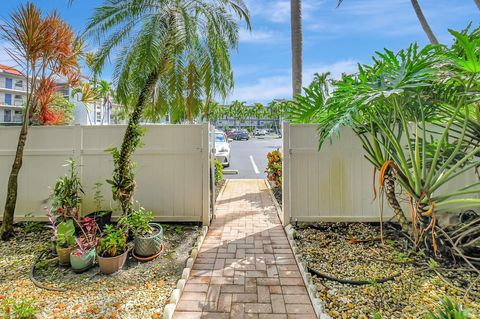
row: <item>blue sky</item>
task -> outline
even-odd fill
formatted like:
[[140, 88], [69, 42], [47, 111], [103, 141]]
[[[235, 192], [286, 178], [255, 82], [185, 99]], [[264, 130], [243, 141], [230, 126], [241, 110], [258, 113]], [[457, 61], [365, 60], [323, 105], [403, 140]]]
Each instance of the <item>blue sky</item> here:
[[[303, 0], [304, 58], [304, 85], [308, 85], [314, 73], [329, 71], [337, 77], [343, 72], [354, 72], [357, 63], [368, 63], [374, 51], [385, 48], [396, 50], [407, 46], [413, 41], [423, 44], [427, 44], [427, 39], [417, 20], [409, 0], [345, 0], [340, 8], [336, 8], [336, 0]], [[233, 55], [235, 89], [228, 100], [238, 99], [249, 102], [267, 102], [274, 98], [291, 98], [290, 5], [289, 0], [245, 0], [250, 10], [253, 30], [250, 34], [242, 27], [239, 48]], [[443, 43], [450, 43], [451, 39], [447, 28], [462, 29], [471, 21], [475, 27], [480, 21], [480, 12], [472, 0], [419, 0], [426, 16], [439, 41]], [[95, 7], [100, 4], [102, 0], [76, 0], [71, 7], [67, 6], [67, 0], [37, 0], [33, 2], [47, 12], [54, 9], [78, 31], [82, 30]], [[2, 10], [0, 19], [6, 20], [11, 12], [24, 0], [2, 0]], [[11, 63], [3, 51], [0, 54], [0, 63], [6, 64]], [[104, 77], [109, 78], [111, 72], [107, 69], [104, 73]]]

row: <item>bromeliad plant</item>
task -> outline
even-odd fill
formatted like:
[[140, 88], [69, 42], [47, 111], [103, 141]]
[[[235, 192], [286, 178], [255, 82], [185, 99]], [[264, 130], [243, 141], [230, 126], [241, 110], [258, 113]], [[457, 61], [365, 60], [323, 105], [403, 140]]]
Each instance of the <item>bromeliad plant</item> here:
[[[478, 54], [479, 38], [463, 33], [451, 31], [456, 40], [454, 47], [427, 46], [421, 50], [415, 43], [397, 53], [388, 50], [375, 56], [373, 65], [360, 65], [357, 75], [344, 75], [341, 80], [317, 88], [326, 90], [333, 85], [334, 91], [330, 94], [316, 94], [315, 103], [297, 99], [290, 107], [291, 119], [306, 119], [319, 124], [320, 147], [344, 126], [351, 126], [361, 141], [366, 153], [365, 157], [373, 164], [379, 176], [379, 189], [382, 194], [386, 192], [387, 198], [404, 230], [411, 233], [415, 246], [425, 245], [437, 253], [439, 243], [448, 244], [450, 252], [463, 258], [469, 263], [477, 263], [479, 258], [465, 255], [466, 245], [480, 246], [474, 235], [480, 233], [477, 220], [476, 228], [463, 227], [470, 232], [468, 236], [453, 237], [473, 239], [461, 247], [459, 241], [454, 242], [447, 232], [437, 226], [436, 213], [457, 211], [467, 207], [480, 206], [480, 199], [476, 196], [480, 191], [479, 182], [472, 182], [457, 190], [449, 191], [447, 184], [454, 179], [474, 172], [475, 167], [479, 165], [477, 156], [480, 150], [478, 135], [473, 136], [475, 120], [472, 114], [478, 115], [478, 96], [480, 61]], [[406, 191], [411, 218], [409, 224], [399, 203], [395, 189], [400, 187]]]

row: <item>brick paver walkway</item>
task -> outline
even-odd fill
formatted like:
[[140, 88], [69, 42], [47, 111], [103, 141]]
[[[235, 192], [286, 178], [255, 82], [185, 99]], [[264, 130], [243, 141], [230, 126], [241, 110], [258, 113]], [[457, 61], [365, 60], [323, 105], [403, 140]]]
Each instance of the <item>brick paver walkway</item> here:
[[264, 180], [229, 180], [225, 190], [217, 202], [216, 217], [213, 221], [192, 270], [174, 314], [174, 319], [187, 318], [210, 318], [221, 319], [225, 318], [286, 319], [315, 319], [314, 311], [302, 278], [283, 229], [281, 225]]

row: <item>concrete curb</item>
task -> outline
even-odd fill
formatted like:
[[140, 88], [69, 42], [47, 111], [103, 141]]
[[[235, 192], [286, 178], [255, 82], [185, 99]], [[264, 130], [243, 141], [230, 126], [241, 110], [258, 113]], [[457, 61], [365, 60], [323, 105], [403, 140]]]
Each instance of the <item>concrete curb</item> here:
[[178, 280], [176, 288], [172, 292], [169, 299], [171, 302], [165, 305], [162, 317], [164, 319], [172, 319], [176, 306], [179, 301], [184, 289], [187, 280], [190, 274], [194, 262], [197, 257], [206, 235], [208, 231], [208, 226], [203, 226], [200, 234], [193, 248], [189, 257], [186, 262], [185, 268], [183, 269], [181, 279]]
[[[317, 318], [322, 319], [332, 319], [325, 311], [324, 302], [319, 299], [318, 296], [319, 294], [312, 280], [311, 274], [309, 273], [305, 264], [302, 260], [302, 257], [294, 239], [294, 235], [295, 231], [292, 225], [288, 224], [284, 229], [290, 246], [294, 255], [301, 274], [309, 295], [311, 301], [315, 311]], [[282, 210], [275, 197], [272, 190], [268, 180], [264, 180], [269, 190], [270, 195], [273, 201], [280, 219], [280, 217]]]

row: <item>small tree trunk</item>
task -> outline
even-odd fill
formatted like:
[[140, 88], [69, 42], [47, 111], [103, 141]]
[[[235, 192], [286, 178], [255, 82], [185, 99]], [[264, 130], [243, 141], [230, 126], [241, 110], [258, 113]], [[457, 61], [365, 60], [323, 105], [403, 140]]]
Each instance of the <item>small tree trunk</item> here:
[[409, 233], [408, 222], [406, 218], [402, 208], [399, 203], [396, 197], [395, 188], [395, 179], [392, 173], [388, 172], [384, 177], [385, 181], [385, 192], [388, 202], [390, 206], [393, 210], [397, 221], [401, 227], [404, 232]]
[[23, 122], [19, 137], [15, 156], [11, 171], [9, 176], [6, 200], [4, 211], [2, 224], [0, 230], [0, 238], [3, 240], [7, 240], [13, 236], [13, 223], [18, 191], [18, 175], [22, 166], [24, 149], [26, 142], [29, 124], [28, 111], [26, 111], [24, 115]]
[[480, 0], [474, 0], [475, 3], [480, 10]]
[[427, 35], [429, 39], [432, 44], [438, 44], [438, 41], [432, 30], [429, 25], [424, 15], [418, 2], [418, 0], [411, 0], [412, 5], [414, 9], [418, 19], [423, 29]]
[[141, 132], [138, 127], [144, 108], [146, 100], [155, 84], [158, 74], [157, 72], [153, 72], [148, 78], [144, 88], [141, 91], [133, 112], [130, 117], [127, 128], [125, 132], [116, 169], [117, 170], [116, 174], [119, 178], [116, 192], [113, 196], [119, 200], [123, 214], [127, 214], [131, 211], [133, 203], [133, 197], [136, 185], [134, 180], [129, 177], [133, 174], [133, 163], [131, 158], [136, 149], [137, 145], [136, 141], [140, 138]]

